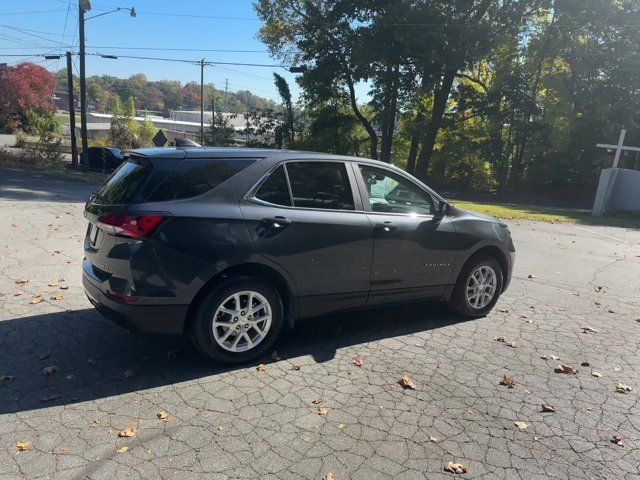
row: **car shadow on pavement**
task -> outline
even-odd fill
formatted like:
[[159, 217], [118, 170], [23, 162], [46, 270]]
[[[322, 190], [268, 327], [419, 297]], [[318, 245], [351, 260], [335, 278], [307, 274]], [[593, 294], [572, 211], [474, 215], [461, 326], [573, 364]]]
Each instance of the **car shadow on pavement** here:
[[[107, 398], [111, 396], [184, 382], [246, 368], [251, 365], [229, 366], [217, 365], [202, 357], [191, 345], [187, 337], [146, 335], [129, 332], [105, 320], [93, 309], [80, 310], [45, 314], [0, 321], [0, 415]], [[436, 301], [337, 314], [301, 321], [294, 330], [285, 332], [276, 345], [278, 360], [297, 364], [296, 358], [311, 356], [316, 363], [333, 359], [338, 349], [383, 339], [427, 331], [464, 321]], [[255, 361], [253, 365], [272, 362], [270, 351], [266, 357]]]
[[89, 198], [90, 194], [96, 190], [96, 185], [73, 181], [50, 174], [4, 168], [0, 168], [0, 200], [39, 201], [73, 203], [85, 203]]

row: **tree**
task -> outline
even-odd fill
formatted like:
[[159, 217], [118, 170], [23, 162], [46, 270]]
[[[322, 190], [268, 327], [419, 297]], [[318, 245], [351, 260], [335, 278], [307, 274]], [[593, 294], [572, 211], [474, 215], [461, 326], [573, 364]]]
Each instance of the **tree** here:
[[295, 118], [291, 94], [289, 86], [285, 79], [280, 75], [274, 72], [273, 74], [276, 87], [278, 91], [282, 101], [284, 109], [284, 119], [283, 124], [279, 127], [287, 144], [291, 144], [294, 140], [295, 136]]
[[153, 124], [151, 120], [146, 116], [142, 124], [138, 126], [138, 136], [137, 143], [136, 147], [148, 147], [153, 146], [153, 138], [156, 134], [158, 130]]
[[[206, 138], [205, 138], [207, 145], [226, 147], [234, 144], [234, 140], [235, 130], [229, 121], [229, 119], [218, 111], [212, 118]], [[230, 117], [235, 118], [235, 114]]]
[[127, 105], [123, 107], [119, 96], [115, 96], [111, 108], [113, 113], [110, 130], [109, 137], [110, 142], [115, 146], [121, 149], [129, 149], [136, 146], [139, 140], [138, 133], [138, 125], [133, 117], [134, 110], [133, 105], [133, 99], [131, 98], [127, 101]]
[[0, 129], [12, 131], [21, 126], [25, 127], [27, 123], [26, 111], [33, 110], [44, 113], [54, 108], [51, 102], [55, 85], [55, 76], [44, 68], [33, 63], [25, 62], [14, 66], [0, 67]]

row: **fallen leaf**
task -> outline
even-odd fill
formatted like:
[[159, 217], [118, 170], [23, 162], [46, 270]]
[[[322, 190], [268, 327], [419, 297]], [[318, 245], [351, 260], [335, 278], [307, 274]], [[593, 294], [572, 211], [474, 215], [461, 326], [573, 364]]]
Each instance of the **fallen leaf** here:
[[123, 429], [118, 433], [118, 437], [132, 437], [136, 436], [137, 432], [133, 427], [127, 427]]
[[520, 429], [520, 430], [524, 430], [529, 426], [526, 422], [522, 421], [514, 421], [514, 425]]
[[63, 290], [68, 290], [69, 288], [69, 286], [67, 285], [64, 285], [60, 286], [60, 289]]
[[292, 366], [288, 369], [294, 371], [299, 371], [301, 367], [298, 365], [290, 365]]
[[592, 371], [591, 374], [594, 377], [602, 377], [602, 374], [601, 373], [596, 371]]
[[542, 412], [555, 413], [555, 409], [553, 406], [546, 404], [541, 404]]
[[225, 430], [224, 429], [222, 426], [218, 426], [218, 430], [221, 431]]
[[574, 368], [562, 364], [557, 366], [554, 370], [555, 373], [570, 374], [577, 374], [578, 370]]
[[262, 372], [266, 370], [266, 368], [264, 364], [259, 364], [257, 368], [256, 369], [257, 371]]
[[529, 274], [528, 277], [529, 279], [533, 279], [536, 278], [536, 275], [532, 274]]
[[613, 314], [614, 312], [615, 314], [615, 311], [611, 309], [609, 309], [608, 312], [609, 313]]
[[124, 376], [129, 379], [131, 378], [135, 378], [137, 374], [136, 374], [135, 370], [132, 369], [128, 369], [128, 370], [123, 371]]
[[325, 415], [328, 413], [329, 409], [325, 407], [321, 407], [317, 409], [316, 412], [319, 415]]
[[315, 404], [320, 404], [322, 401], [322, 399], [320, 398], [316, 398], [310, 403]]
[[429, 438], [429, 442], [431, 443], [435, 443], [439, 440], [435, 437], [431, 436]]
[[124, 446], [120, 448], [116, 451], [119, 453], [124, 453], [128, 451], [129, 447]]
[[[589, 326], [585, 326], [581, 327], [584, 333], [596, 333], [598, 332], [597, 329], [595, 329]], [[610, 311], [610, 313], [614, 313], [612, 312]]]
[[334, 480], [333, 474], [330, 472], [328, 472], [323, 478], [323, 480]]
[[355, 365], [359, 367], [363, 365], [363, 364], [362, 360], [358, 357], [354, 357], [353, 360], [354, 365]]
[[25, 284], [29, 282], [29, 280], [27, 279], [22, 278], [17, 280], [14, 282], [17, 284]]
[[515, 388], [515, 384], [516, 385], [514, 380], [506, 375], [504, 375], [502, 381], [501, 379], [500, 385], [506, 386], [508, 389], [512, 389]]
[[169, 418], [169, 414], [165, 411], [160, 411], [162, 412], [158, 412], [156, 415], [159, 419], [164, 420]]
[[345, 424], [341, 423], [337, 425], [338, 430], [339, 429], [343, 429], [345, 428]]
[[552, 355], [549, 357], [553, 360], [559, 360], [559, 357], [554, 355]]
[[58, 282], [57, 280], [53, 280], [48, 283], [48, 286], [53, 287], [58, 286]]
[[448, 463], [444, 465], [444, 471], [455, 474], [463, 474], [468, 472], [468, 468], [463, 465], [459, 463], [456, 463], [452, 461], [449, 461]]
[[60, 395], [56, 395], [55, 394], [46, 396], [40, 398], [40, 402], [48, 402], [56, 400], [60, 398]]
[[498, 309], [497, 311], [501, 313], [509, 313], [509, 310], [507, 309]]
[[43, 299], [42, 298], [41, 296], [37, 296], [31, 299], [30, 304], [37, 304], [41, 303]]
[[618, 382], [616, 386], [615, 392], [617, 393], [621, 393], [625, 394], [631, 391], [633, 389], [627, 385], [621, 382]]
[[45, 375], [49, 375], [54, 374], [59, 372], [59, 367], [56, 365], [50, 365], [52, 366], [45, 367], [43, 370], [43, 374]]
[[598, 292], [602, 291], [603, 287], [604, 286], [598, 286], [594, 289]]
[[506, 342], [506, 346], [510, 347], [511, 348], [515, 348], [517, 347], [517, 343], [513, 341], [509, 341], [511, 342]]
[[611, 440], [610, 441], [615, 444], [621, 447], [624, 447], [624, 444], [621, 438], [617, 436], [613, 436]]
[[31, 445], [31, 442], [27, 441], [23, 442], [18, 441], [15, 445], [19, 451], [24, 451], [28, 449]]
[[58, 301], [63, 299], [63, 296], [59, 294], [55, 294], [50, 297], [51, 301], [52, 300]]
[[14, 294], [14, 296], [21, 296], [25, 293], [21, 291], [16, 291]]
[[586, 361], [582, 361], [584, 362], [581, 362], [581, 366], [585, 367], [589, 367], [590, 365], [590, 363]]
[[15, 377], [10, 375], [0, 375], [0, 381], [11, 381], [15, 379]]
[[505, 337], [501, 336], [496, 336], [494, 339], [495, 341], [502, 342], [504, 343], [505, 341]]
[[400, 379], [398, 383], [405, 389], [409, 389], [414, 390], [418, 387], [417, 386], [414, 381], [405, 374], [400, 378]]

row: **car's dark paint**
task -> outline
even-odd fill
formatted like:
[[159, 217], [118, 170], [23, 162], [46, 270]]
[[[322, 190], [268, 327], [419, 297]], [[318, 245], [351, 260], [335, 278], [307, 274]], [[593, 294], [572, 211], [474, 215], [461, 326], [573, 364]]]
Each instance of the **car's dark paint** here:
[[[87, 153], [90, 170], [103, 171], [110, 172], [117, 168], [124, 160], [123, 152], [119, 148], [111, 147], [89, 147]], [[84, 164], [85, 159], [81, 157], [81, 164]]]
[[[481, 248], [491, 251], [502, 265], [505, 289], [511, 277], [514, 251], [510, 237], [495, 219], [478, 217], [461, 209], [447, 206], [441, 215], [403, 215], [372, 212], [361, 191], [362, 178], [357, 174], [357, 164], [368, 164], [391, 170], [419, 185], [439, 202], [445, 202], [440, 196], [399, 169], [377, 161], [331, 155], [277, 150], [202, 148], [162, 148], [133, 151], [130, 155], [148, 159], [158, 165], [194, 158], [260, 159], [203, 195], [182, 200], [121, 205], [102, 205], [93, 199], [86, 204], [85, 217], [94, 224], [101, 215], [119, 213], [136, 214], [161, 213], [168, 216], [147, 239], [139, 240], [99, 232], [96, 244], [92, 247], [88, 232], [85, 240], [84, 283], [88, 297], [107, 317], [133, 328], [164, 333], [182, 333], [188, 325], [193, 306], [204, 291], [226, 276], [238, 273], [263, 277], [271, 281], [283, 297], [288, 325], [298, 319], [346, 309], [427, 298], [448, 298], [464, 263]], [[259, 201], [253, 195], [263, 179], [280, 164], [292, 161], [346, 162], [356, 210], [342, 211], [278, 206]], [[126, 303], [110, 297], [110, 293], [137, 296], [135, 303]], [[392, 222], [392, 228], [385, 231], [385, 222]], [[284, 217], [276, 228], [277, 217]]]

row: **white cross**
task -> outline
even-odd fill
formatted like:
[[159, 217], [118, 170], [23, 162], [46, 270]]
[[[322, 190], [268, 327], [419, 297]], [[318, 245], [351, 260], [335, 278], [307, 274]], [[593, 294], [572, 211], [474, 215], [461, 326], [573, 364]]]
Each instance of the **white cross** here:
[[612, 149], [616, 150], [613, 164], [613, 168], [617, 168], [621, 152], [622, 150], [629, 151], [633, 151], [640, 152], [640, 148], [636, 147], [623, 146], [626, 133], [626, 130], [623, 128], [620, 133], [619, 140], [617, 145], [605, 144], [601, 144], [599, 143], [595, 145], [600, 148]]

